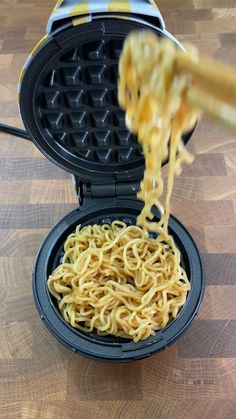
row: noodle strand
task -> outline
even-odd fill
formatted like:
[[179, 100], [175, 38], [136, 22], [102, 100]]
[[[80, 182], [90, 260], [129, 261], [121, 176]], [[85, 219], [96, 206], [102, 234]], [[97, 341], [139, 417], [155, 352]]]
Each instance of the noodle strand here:
[[[180, 253], [167, 228], [170, 214], [170, 200], [173, 188], [175, 174], [180, 174], [182, 162], [192, 162], [192, 157], [186, 150], [181, 138], [183, 133], [194, 126], [197, 116], [195, 109], [186, 103], [185, 97], [189, 79], [187, 75], [174, 75], [176, 50], [173, 44], [167, 40], [160, 40], [151, 32], [136, 32], [130, 34], [126, 39], [119, 63], [119, 102], [126, 112], [126, 125], [134, 133], [138, 134], [138, 140], [143, 148], [146, 166], [138, 198], [144, 201], [143, 209], [138, 217], [136, 226], [127, 226], [123, 221], [114, 221], [111, 225], [107, 224], [101, 225], [77, 226], [75, 232], [69, 235], [64, 245], [64, 255], [61, 263], [48, 278], [48, 286], [50, 293], [55, 297], [64, 320], [72, 326], [84, 332], [90, 333], [95, 329], [98, 334], [103, 335], [111, 334], [118, 337], [133, 339], [135, 342], [146, 339], [174, 319], [185, 302], [190, 286], [186, 273], [180, 264]], [[164, 189], [162, 174], [162, 165], [169, 154], [169, 167], [166, 198], [164, 205], [161, 201]], [[160, 221], [156, 221], [153, 210], [156, 207], [160, 213]], [[156, 238], [151, 237], [150, 232], [156, 233]]]

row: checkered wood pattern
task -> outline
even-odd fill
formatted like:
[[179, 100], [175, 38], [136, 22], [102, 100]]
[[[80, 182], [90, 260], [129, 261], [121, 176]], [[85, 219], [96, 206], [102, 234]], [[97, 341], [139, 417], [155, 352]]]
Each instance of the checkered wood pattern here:
[[[50, 230], [61, 218], [78, 205], [70, 176], [47, 161], [31, 143], [5, 134], [0, 134], [0, 359], [0, 417], [21, 419], [91, 419], [138, 419], [175, 418], [232, 419], [236, 417], [236, 233], [236, 138], [205, 119], [199, 123], [189, 146], [196, 156], [193, 166], [185, 167], [182, 174], [176, 181], [172, 207], [172, 211], [192, 233], [202, 253], [206, 271], [206, 293], [199, 314], [186, 334], [167, 350], [148, 359], [126, 365], [112, 365], [94, 362], [75, 355], [58, 343], [45, 328], [38, 315], [32, 298], [31, 283], [32, 266], [41, 243]], [[17, 82], [21, 67], [35, 44], [44, 34], [47, 20], [55, 2], [51, 0], [0, 0], [0, 121], [21, 126], [16, 99]], [[192, 41], [202, 52], [236, 65], [236, 0], [159, 0], [158, 4], [167, 24], [167, 28], [182, 41]]]

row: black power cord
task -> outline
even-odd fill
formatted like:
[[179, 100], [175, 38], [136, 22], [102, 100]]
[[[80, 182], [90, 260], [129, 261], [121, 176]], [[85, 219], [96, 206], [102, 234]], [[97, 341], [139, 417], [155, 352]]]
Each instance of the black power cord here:
[[4, 132], [9, 134], [12, 135], [23, 138], [27, 140], [32, 141], [31, 136], [25, 130], [15, 127], [0, 123], [0, 132]]

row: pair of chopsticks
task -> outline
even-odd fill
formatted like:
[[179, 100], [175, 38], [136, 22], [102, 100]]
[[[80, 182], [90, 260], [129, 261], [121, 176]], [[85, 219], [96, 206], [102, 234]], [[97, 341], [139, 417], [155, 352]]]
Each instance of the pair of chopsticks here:
[[234, 68], [219, 62], [204, 58], [200, 58], [198, 62], [194, 62], [187, 54], [181, 52], [176, 56], [175, 71], [179, 73], [191, 74], [192, 78], [192, 83], [186, 94], [187, 100], [193, 104], [204, 113], [216, 120], [226, 127], [231, 129], [236, 135], [236, 68]]

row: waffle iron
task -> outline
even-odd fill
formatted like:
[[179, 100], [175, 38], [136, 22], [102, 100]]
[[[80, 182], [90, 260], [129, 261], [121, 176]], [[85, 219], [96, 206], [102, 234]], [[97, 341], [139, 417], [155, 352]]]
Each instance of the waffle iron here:
[[[68, 235], [73, 232], [78, 224], [84, 225], [110, 223], [116, 219], [124, 221], [129, 225], [135, 224], [143, 205], [136, 197], [140, 181], [143, 177], [144, 159], [142, 150], [137, 142], [137, 138], [125, 128], [124, 113], [119, 107], [117, 101], [117, 87], [118, 61], [124, 40], [129, 31], [151, 28], [159, 36], [167, 36], [179, 47], [178, 41], [165, 30], [164, 22], [158, 9], [145, 0], [140, 0], [136, 2], [116, 1], [117, 10], [107, 11], [102, 2], [92, 1], [88, 9], [82, 11], [81, 6], [84, 2], [67, 0], [58, 3], [48, 23], [48, 33], [37, 46], [27, 61], [21, 74], [19, 90], [19, 102], [22, 119], [35, 144], [49, 160], [72, 174], [78, 197], [78, 208], [64, 217], [50, 232], [39, 251], [33, 273], [33, 292], [35, 303], [42, 320], [51, 333], [64, 345], [79, 354], [98, 360], [113, 362], [127, 362], [146, 357], [164, 349], [177, 339], [187, 328], [197, 313], [203, 295], [204, 281], [201, 260], [197, 247], [185, 227], [174, 217], [170, 217], [169, 228], [182, 255], [182, 265], [186, 270], [191, 286], [187, 299], [177, 318], [164, 329], [147, 339], [136, 343], [130, 340], [107, 336], [98, 336], [95, 332], [87, 334], [73, 328], [66, 323], [59, 312], [56, 302], [49, 292], [47, 286], [48, 276], [59, 263], [63, 254], [63, 245]], [[186, 144], [191, 136], [192, 132], [185, 134], [183, 139]], [[155, 220], [159, 219], [159, 211], [155, 211]], [[133, 3], [129, 10], [124, 6]]]

